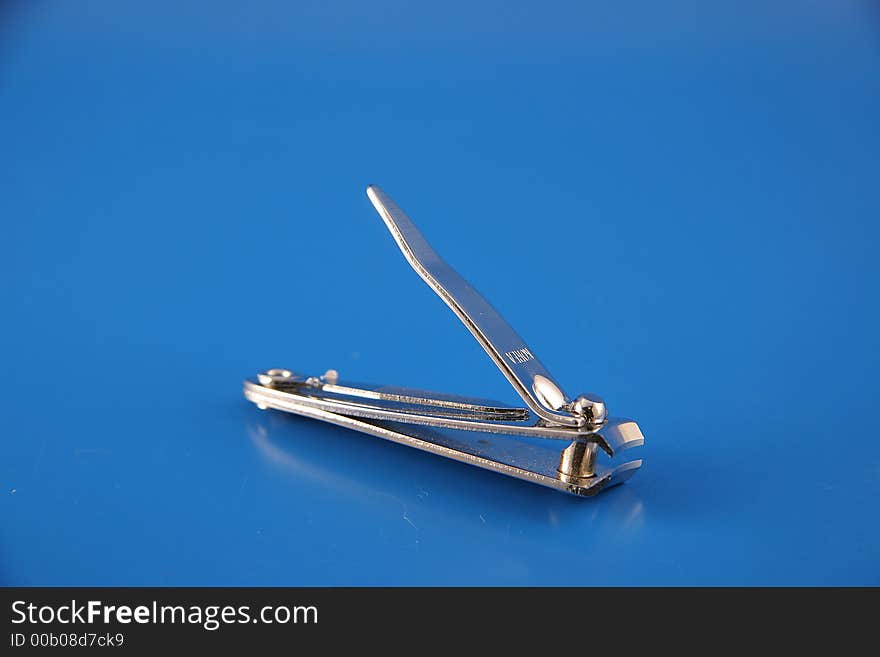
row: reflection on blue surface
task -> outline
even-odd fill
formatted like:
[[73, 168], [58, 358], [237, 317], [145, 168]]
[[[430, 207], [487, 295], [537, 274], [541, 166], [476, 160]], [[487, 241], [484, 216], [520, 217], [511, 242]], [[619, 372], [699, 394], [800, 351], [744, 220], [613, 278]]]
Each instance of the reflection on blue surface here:
[[[429, 11], [392, 1], [323, 9], [264, 4], [248, 13], [235, 3], [6, 3], [0, 14], [0, 241], [3, 365], [0, 380], [0, 582], [24, 584], [880, 584], [880, 445], [874, 435], [878, 337], [880, 132], [880, 18], [869, 2], [682, 4], [597, 9], [582, 3], [468, 4]], [[418, 223], [432, 244], [500, 309], [571, 393], [596, 389], [616, 414], [636, 417], [646, 434], [645, 467], [631, 482], [591, 500], [580, 500], [320, 423], [257, 410], [241, 398], [240, 381], [269, 366], [312, 372], [336, 367], [343, 377], [512, 400], [507, 384], [456, 319], [409, 270], [363, 193], [369, 182], [380, 183]]]

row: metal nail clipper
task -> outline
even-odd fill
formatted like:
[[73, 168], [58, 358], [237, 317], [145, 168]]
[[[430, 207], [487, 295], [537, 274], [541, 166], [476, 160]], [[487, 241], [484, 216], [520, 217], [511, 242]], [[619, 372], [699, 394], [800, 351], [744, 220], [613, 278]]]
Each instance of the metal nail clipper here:
[[366, 385], [342, 381], [334, 369], [319, 376], [305, 376], [286, 369], [271, 369], [244, 383], [244, 396], [262, 409], [276, 409], [334, 424], [579, 496], [591, 496], [632, 476], [642, 464], [641, 459], [615, 464], [619, 453], [645, 442], [636, 421], [608, 416], [603, 399], [591, 393], [569, 398], [523, 340], [501, 316], [463, 277], [439, 257], [405, 213], [379, 187], [369, 186], [366, 193], [410, 265], [462, 321], [523, 400], [525, 407], [454, 395], [387, 386]]

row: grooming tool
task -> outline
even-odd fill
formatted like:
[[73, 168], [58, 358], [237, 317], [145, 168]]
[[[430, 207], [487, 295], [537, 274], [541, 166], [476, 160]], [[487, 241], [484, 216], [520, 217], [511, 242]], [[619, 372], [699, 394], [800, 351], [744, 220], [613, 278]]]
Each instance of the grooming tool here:
[[244, 382], [244, 396], [262, 409], [281, 410], [347, 428], [579, 496], [591, 496], [632, 476], [642, 464], [641, 459], [615, 464], [621, 452], [645, 443], [639, 427], [634, 420], [609, 417], [603, 399], [591, 393], [569, 398], [531, 349], [498, 312], [459, 274], [434, 251], [407, 215], [377, 186], [369, 186], [366, 193], [411, 267], [461, 320], [512, 386], [525, 406], [449, 394], [341, 381], [335, 369], [318, 376], [306, 376], [287, 369], [269, 369]]

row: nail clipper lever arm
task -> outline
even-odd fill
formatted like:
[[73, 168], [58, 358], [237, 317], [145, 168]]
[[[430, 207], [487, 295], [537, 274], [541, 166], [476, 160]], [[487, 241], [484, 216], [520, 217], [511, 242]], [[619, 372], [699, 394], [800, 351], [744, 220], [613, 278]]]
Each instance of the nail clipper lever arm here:
[[406, 214], [379, 187], [371, 186], [367, 189], [368, 197], [383, 220], [410, 265], [429, 286], [454, 312], [478, 341], [524, 401], [538, 416], [551, 423], [564, 426], [582, 426], [585, 422], [584, 417], [568, 412], [564, 407], [570, 402], [551, 375], [517, 333], [489, 303], [486, 299], [436, 253]]

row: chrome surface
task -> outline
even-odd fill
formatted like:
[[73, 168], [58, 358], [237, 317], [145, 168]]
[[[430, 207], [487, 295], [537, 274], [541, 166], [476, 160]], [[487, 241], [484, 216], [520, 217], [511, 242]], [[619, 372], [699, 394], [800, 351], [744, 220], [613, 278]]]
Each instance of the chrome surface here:
[[[378, 399], [373, 399], [368, 403], [340, 397], [332, 393], [327, 394], [319, 385], [296, 385], [287, 387], [265, 386], [257, 380], [244, 381], [244, 396], [260, 407], [295, 412], [302, 406], [371, 420], [394, 421], [409, 424], [487, 433], [501, 433], [513, 436], [597, 443], [610, 457], [620, 451], [642, 445], [644, 439], [635, 421], [623, 418], [611, 418], [597, 430], [549, 425], [542, 420], [529, 418], [523, 420], [497, 415], [491, 416], [481, 410], [466, 412], [459, 409], [451, 409], [446, 413], [417, 405]], [[484, 408], [475, 405], [476, 410]]]
[[[441, 259], [402, 210], [380, 189], [371, 185], [366, 192], [410, 265], [462, 321], [527, 405], [527, 409], [489, 400], [398, 387], [342, 382], [336, 370], [327, 370], [322, 376], [306, 376], [284, 368], [269, 369], [244, 382], [243, 395], [261, 409], [274, 409], [324, 421], [579, 496], [592, 496], [606, 487], [625, 481], [642, 465], [639, 459], [616, 465], [599, 462], [598, 447], [611, 459], [624, 450], [643, 445], [645, 439], [634, 420], [608, 417], [605, 402], [598, 395], [584, 394], [570, 400], [530, 349], [502, 317], [467, 281]], [[564, 449], [555, 441], [567, 441]]]
[[589, 497], [608, 487], [625, 482], [641, 465], [641, 460], [630, 461], [615, 467], [596, 465], [594, 476], [589, 478], [568, 478], [558, 472], [559, 451], [548, 444], [521, 441], [501, 435], [488, 435], [467, 431], [457, 431], [390, 422], [370, 421], [291, 402], [283, 410], [343, 427], [502, 474], [548, 487], [576, 496]]
[[607, 409], [605, 405], [604, 400], [597, 395], [591, 393], [580, 395], [573, 401], [569, 404], [568, 408], [574, 413], [586, 419], [586, 426], [595, 428], [601, 426], [607, 419]]
[[557, 470], [565, 481], [574, 481], [595, 476], [596, 445], [582, 442], [573, 442], [562, 452]]
[[455, 313], [481, 345], [525, 402], [536, 414], [548, 421], [567, 426], [580, 426], [584, 424], [584, 418], [565, 410], [567, 399], [561, 388], [523, 340], [484, 297], [436, 253], [406, 214], [379, 187], [371, 186], [367, 189], [368, 196], [385, 223], [408, 262], [424, 281]]

